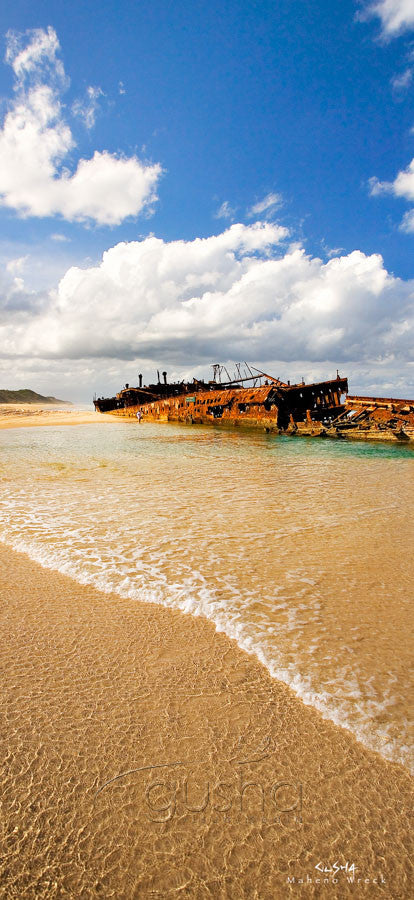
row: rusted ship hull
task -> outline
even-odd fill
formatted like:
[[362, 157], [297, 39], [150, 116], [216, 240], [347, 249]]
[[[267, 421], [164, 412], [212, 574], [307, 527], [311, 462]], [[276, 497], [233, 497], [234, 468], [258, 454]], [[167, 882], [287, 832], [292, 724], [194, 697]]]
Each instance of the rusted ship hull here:
[[128, 385], [113, 398], [94, 400], [95, 408], [101, 412], [124, 418], [138, 419], [142, 422], [176, 422], [222, 426], [259, 427], [269, 432], [347, 440], [372, 440], [406, 442], [414, 442], [414, 401], [367, 397], [348, 396], [348, 379], [338, 377], [332, 380], [307, 385], [303, 382], [294, 385], [266, 376], [252, 378], [253, 384], [247, 387], [241, 383], [194, 382], [169, 385], [164, 372], [164, 382], [143, 387], [132, 388]]
[[326, 430], [327, 435], [343, 439], [372, 440], [381, 441], [414, 442], [414, 401], [391, 398], [382, 398], [347, 395], [344, 413], [339, 415]]

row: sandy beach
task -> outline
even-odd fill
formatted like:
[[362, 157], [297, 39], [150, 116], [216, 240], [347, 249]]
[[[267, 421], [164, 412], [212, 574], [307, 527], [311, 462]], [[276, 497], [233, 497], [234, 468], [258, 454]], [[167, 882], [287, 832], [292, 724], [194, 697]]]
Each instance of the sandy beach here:
[[0, 900], [414, 900], [412, 820], [414, 761], [414, 253], [414, 121], [414, 0], [349, 0], [345, 2], [177, 2], [37, 3], [18, 0], [4, 7], [0, 133]]
[[0, 404], [0, 430], [13, 428], [35, 426], [77, 425], [101, 422], [107, 423], [115, 420], [109, 416], [100, 415], [91, 410], [80, 410], [73, 406], [47, 406], [40, 404]]
[[48, 570], [0, 545], [3, 650], [2, 659], [3, 717], [2, 737], [4, 836], [1, 880], [3, 896], [19, 898], [44, 897], [179, 897], [280, 898], [288, 896], [360, 896], [409, 897], [410, 853], [408, 842], [409, 776], [403, 768], [362, 747], [351, 734], [325, 720], [293, 695], [290, 689], [272, 679], [264, 667], [203, 619], [101, 593]]

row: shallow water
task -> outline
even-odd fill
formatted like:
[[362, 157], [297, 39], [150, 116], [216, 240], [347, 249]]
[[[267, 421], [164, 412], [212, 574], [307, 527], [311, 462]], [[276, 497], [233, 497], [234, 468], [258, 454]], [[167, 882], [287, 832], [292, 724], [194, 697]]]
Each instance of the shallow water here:
[[131, 421], [104, 428], [100, 425], [18, 430], [1, 433], [0, 480], [0, 539], [44, 564], [104, 590], [206, 616], [248, 651], [257, 655], [273, 675], [289, 684], [299, 696], [335, 722], [351, 729], [364, 744], [379, 751], [387, 758], [410, 764], [408, 726], [413, 526], [414, 452], [404, 446], [344, 444], [200, 427], [137, 423]]

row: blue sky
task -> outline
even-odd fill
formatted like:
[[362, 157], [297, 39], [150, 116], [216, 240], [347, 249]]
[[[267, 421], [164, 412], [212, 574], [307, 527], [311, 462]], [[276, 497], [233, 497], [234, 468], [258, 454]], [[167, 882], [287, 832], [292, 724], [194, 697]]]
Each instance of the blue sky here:
[[413, 394], [414, 169], [409, 168], [414, 155], [414, 0], [379, 0], [372, 4], [294, 0], [250, 2], [117, 2], [57, 4], [17, 2], [0, 16], [5, 61], [1, 66], [0, 204], [1, 320], [0, 380], [8, 387], [29, 386], [87, 400], [91, 392], [113, 391], [140, 369], [150, 377], [158, 362], [177, 375], [208, 371], [209, 361], [244, 358], [273, 365], [282, 377], [329, 377], [337, 365], [350, 377], [352, 389]]

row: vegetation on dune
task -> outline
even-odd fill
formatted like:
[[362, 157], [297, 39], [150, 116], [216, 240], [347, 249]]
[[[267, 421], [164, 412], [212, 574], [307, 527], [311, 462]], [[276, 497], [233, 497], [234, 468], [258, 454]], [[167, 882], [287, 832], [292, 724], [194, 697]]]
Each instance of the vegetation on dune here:
[[64, 404], [71, 405], [71, 401], [66, 401], [60, 400], [52, 396], [44, 396], [35, 392], [35, 391], [28, 389], [14, 390], [0, 389], [0, 403], [15, 403], [28, 404], [32, 403], [57, 404]]

